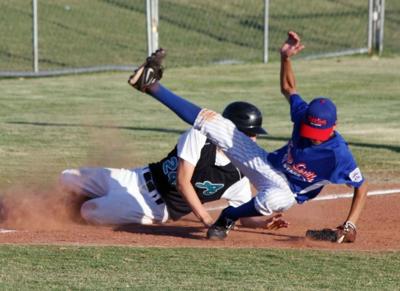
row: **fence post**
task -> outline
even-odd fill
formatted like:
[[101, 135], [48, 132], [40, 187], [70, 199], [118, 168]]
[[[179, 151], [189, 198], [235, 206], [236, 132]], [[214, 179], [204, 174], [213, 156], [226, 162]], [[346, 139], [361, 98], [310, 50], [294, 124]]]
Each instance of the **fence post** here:
[[381, 55], [383, 51], [383, 45], [384, 23], [385, 0], [369, 0], [369, 13], [368, 36], [368, 51], [370, 55], [378, 53], [377, 54]]
[[158, 47], [158, 34], [159, 14], [158, 9], [159, 5], [159, 1], [157, 0], [146, 0], [146, 13], [147, 29], [148, 51], [148, 55], [151, 55]]
[[369, 0], [368, 3], [369, 5], [368, 10], [369, 14], [368, 21], [368, 54], [371, 55], [372, 55], [373, 49], [373, 44], [372, 46], [373, 40], [372, 42], [373, 36], [373, 10], [374, 0]]
[[37, 0], [32, 0], [32, 46], [33, 66], [33, 70], [36, 74], [39, 70], [38, 43], [38, 11]]
[[380, 1], [378, 8], [378, 12], [379, 18], [378, 16], [377, 33], [376, 48], [380, 56], [382, 54], [383, 50], [383, 46], [384, 26], [384, 20], [385, 4], [385, 0], [378, 0], [379, 3]]
[[269, 0], [264, 0], [264, 60], [263, 58], [264, 63], [268, 63], [269, 54], [268, 53], [268, 48], [269, 44], [268, 42], [269, 34], [268, 36], [269, 30]]

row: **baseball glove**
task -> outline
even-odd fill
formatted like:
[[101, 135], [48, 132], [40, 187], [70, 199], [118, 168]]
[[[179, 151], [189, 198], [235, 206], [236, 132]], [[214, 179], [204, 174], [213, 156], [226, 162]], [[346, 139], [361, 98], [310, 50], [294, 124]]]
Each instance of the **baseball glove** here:
[[166, 55], [166, 52], [162, 47], [151, 54], [141, 66], [139, 66], [129, 78], [128, 83], [133, 87], [140, 91], [145, 92], [147, 88], [162, 78], [164, 67], [163, 69], [162, 62]]
[[324, 241], [328, 241], [340, 243], [344, 243], [346, 242], [350, 243], [355, 241], [357, 232], [356, 227], [351, 221], [347, 221], [342, 225], [339, 226], [335, 229], [330, 229], [326, 228], [321, 230], [307, 230], [306, 237], [312, 240]]

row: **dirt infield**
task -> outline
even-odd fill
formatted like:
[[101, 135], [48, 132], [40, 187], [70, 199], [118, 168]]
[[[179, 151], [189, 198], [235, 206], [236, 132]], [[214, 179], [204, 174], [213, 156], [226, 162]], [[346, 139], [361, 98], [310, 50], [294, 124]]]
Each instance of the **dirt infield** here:
[[[400, 194], [385, 195], [368, 197], [366, 207], [358, 224], [358, 234], [356, 242], [352, 244], [339, 244], [327, 242], [316, 242], [305, 239], [304, 235], [307, 229], [315, 229], [338, 226], [346, 216], [352, 199], [339, 199], [309, 202], [303, 205], [297, 205], [283, 215], [290, 223], [289, 228], [276, 231], [271, 231], [260, 229], [252, 229], [239, 227], [230, 233], [228, 238], [224, 241], [208, 241], [205, 237], [206, 229], [191, 215], [186, 216], [183, 220], [162, 225], [147, 226], [131, 225], [114, 227], [110, 226], [96, 226], [88, 225], [71, 218], [71, 212], [64, 209], [65, 204], [41, 197], [40, 201], [29, 199], [20, 202], [19, 211], [14, 212], [9, 209], [7, 219], [0, 223], [0, 244], [57, 244], [80, 245], [118, 245], [156, 247], [215, 247], [238, 248], [281, 248], [304, 249], [351, 250], [370, 250], [374, 251], [393, 250], [400, 250]], [[322, 195], [348, 192], [350, 189], [330, 187]], [[399, 184], [371, 187], [371, 190], [400, 188]], [[1, 229], [16, 229], [16, 232], [1, 232]], [[222, 202], [209, 204], [210, 207], [218, 207]], [[214, 216], [218, 216], [219, 211], [213, 211]], [[54, 202], [59, 206], [54, 208]]]

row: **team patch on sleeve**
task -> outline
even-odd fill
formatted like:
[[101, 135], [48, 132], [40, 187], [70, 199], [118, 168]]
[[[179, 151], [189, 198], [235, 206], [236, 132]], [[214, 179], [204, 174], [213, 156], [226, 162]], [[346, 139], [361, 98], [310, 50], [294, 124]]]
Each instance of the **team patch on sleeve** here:
[[354, 169], [349, 175], [351, 181], [356, 182], [361, 182], [363, 179], [360, 169], [358, 167]]

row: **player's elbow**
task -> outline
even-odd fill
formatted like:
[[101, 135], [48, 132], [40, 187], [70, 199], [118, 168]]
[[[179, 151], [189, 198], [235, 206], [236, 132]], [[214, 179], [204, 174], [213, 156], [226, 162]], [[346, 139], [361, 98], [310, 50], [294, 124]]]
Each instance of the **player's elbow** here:
[[190, 183], [191, 182], [186, 180], [188, 179], [182, 178], [177, 177], [176, 182], [176, 188], [179, 193], [185, 193], [185, 191]]
[[288, 100], [289, 98], [292, 94], [296, 93], [296, 89], [288, 85], [282, 85], [281, 88], [281, 94], [287, 98]]
[[360, 194], [358, 195], [366, 196], [368, 191], [368, 185], [367, 181], [364, 181], [362, 185], [354, 190], [356, 191]]
[[287, 96], [288, 92], [288, 88], [286, 86], [282, 85], [281, 86], [281, 93], [282, 95]]

